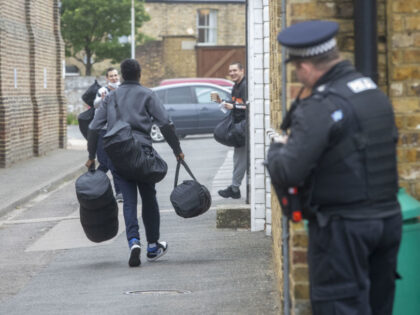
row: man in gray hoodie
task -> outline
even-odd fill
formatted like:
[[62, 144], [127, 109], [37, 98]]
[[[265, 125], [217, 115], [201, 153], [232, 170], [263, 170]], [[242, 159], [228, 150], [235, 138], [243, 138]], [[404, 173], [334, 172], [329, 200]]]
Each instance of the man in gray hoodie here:
[[[141, 67], [135, 59], [126, 59], [121, 64], [121, 73], [124, 81], [119, 88], [108, 94], [103, 103], [98, 109], [92, 122], [89, 127], [88, 142], [89, 160], [85, 163], [88, 168], [94, 163], [98, 133], [107, 123], [112, 126], [117, 118], [112, 116], [115, 111], [107, 112], [108, 106], [114, 106], [117, 99], [120, 116], [120, 119], [130, 124], [132, 128], [134, 137], [141, 143], [152, 146], [152, 140], [150, 136], [152, 121], [159, 127], [167, 142], [171, 147], [177, 159], [183, 159], [184, 157], [173, 125], [168, 114], [157, 95], [152, 91], [140, 85]], [[126, 234], [130, 250], [129, 267], [139, 266], [141, 248], [140, 244], [139, 227], [137, 216], [137, 188], [140, 193], [142, 201], [142, 217], [148, 243], [147, 250], [147, 260], [155, 261], [167, 252], [168, 246], [166, 242], [159, 241], [160, 233], [160, 219], [159, 208], [156, 197], [155, 184], [145, 183], [138, 181], [128, 181], [121, 177], [117, 179], [124, 198], [123, 211], [126, 228]], [[114, 168], [110, 162], [110, 170]]]

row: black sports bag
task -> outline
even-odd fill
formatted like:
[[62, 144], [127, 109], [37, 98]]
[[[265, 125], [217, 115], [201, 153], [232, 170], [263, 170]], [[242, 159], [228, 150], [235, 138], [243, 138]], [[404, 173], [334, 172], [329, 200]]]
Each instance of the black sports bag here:
[[[127, 180], [149, 183], [156, 183], [160, 181], [166, 176], [167, 170], [167, 164], [160, 156], [152, 146], [143, 144], [136, 140], [133, 135], [131, 126], [126, 122], [121, 120], [115, 93], [115, 107], [117, 120], [113, 126], [108, 125], [107, 133], [103, 136], [104, 149], [116, 170], [117, 174]], [[114, 106], [110, 103], [110, 107]]]
[[[177, 214], [178, 215], [184, 218], [190, 218], [198, 216], [206, 212], [211, 207], [211, 197], [210, 193], [206, 187], [198, 182], [184, 160], [180, 159], [177, 165], [175, 177], [174, 188], [170, 196], [170, 200]], [[178, 186], [178, 180], [179, 174], [181, 163], [188, 173], [194, 180], [185, 180]]]
[[89, 126], [94, 117], [95, 112], [95, 108], [93, 107], [90, 108], [83, 112], [78, 115], [78, 119], [79, 129], [86, 140]]
[[105, 173], [99, 170], [90, 170], [83, 174], [77, 179], [75, 184], [77, 197], [80, 204], [80, 218], [83, 229], [88, 239], [94, 242], [102, 242], [110, 239], [117, 235], [118, 231], [118, 206], [114, 196], [109, 178]]
[[233, 111], [228, 115], [224, 117], [214, 129], [214, 137], [216, 141], [226, 146], [241, 147], [245, 145], [245, 138], [246, 120], [243, 120], [237, 123], [234, 122]]
[[83, 136], [87, 139], [88, 127], [90, 123], [93, 119], [95, 114], [94, 101], [96, 97], [98, 90], [102, 87], [98, 83], [96, 79], [95, 82], [86, 90], [82, 96], [82, 100], [88, 105], [91, 107], [78, 115], [79, 130], [80, 130]]
[[98, 92], [98, 91], [101, 87], [101, 85], [95, 80], [93, 84], [84, 92], [82, 96], [82, 100], [88, 105], [91, 107], [94, 107], [94, 101]]

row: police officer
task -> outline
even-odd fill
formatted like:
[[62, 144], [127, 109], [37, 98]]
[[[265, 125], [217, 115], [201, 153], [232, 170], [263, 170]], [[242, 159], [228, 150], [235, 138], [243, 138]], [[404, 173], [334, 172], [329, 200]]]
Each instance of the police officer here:
[[338, 31], [338, 23], [326, 21], [308, 21], [295, 24], [278, 34], [278, 40], [287, 50], [289, 60], [295, 68], [297, 79], [311, 92], [310, 96], [300, 101], [291, 115], [289, 135], [280, 138], [269, 149], [267, 161], [273, 184], [278, 187], [304, 187], [308, 207], [303, 214], [309, 221], [309, 240], [308, 259], [312, 310], [315, 315], [335, 314], [382, 315], [392, 314], [395, 285], [397, 255], [401, 237], [402, 220], [400, 207], [397, 199], [398, 181], [396, 157], [397, 133], [392, 106], [387, 98], [371, 79], [355, 71], [351, 63], [340, 58], [334, 37]]

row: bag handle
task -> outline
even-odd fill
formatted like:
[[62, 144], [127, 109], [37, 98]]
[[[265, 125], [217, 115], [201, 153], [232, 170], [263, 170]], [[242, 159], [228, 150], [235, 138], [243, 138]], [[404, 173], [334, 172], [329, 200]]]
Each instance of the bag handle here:
[[187, 164], [183, 159], [179, 159], [177, 164], [176, 171], [175, 175], [174, 188], [177, 186], [178, 182], [180, 168], [181, 164], [182, 164], [188, 173], [194, 180], [198, 182], [197, 180], [190, 169]]

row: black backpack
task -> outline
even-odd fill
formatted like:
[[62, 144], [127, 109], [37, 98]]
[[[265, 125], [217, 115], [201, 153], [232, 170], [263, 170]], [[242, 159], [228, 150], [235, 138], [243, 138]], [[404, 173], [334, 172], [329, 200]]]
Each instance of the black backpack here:
[[[198, 216], [206, 212], [211, 207], [211, 197], [210, 193], [206, 187], [198, 182], [184, 160], [180, 159], [177, 165], [175, 177], [174, 188], [170, 196], [170, 200], [177, 214], [178, 215], [184, 218], [190, 218]], [[194, 180], [185, 180], [178, 186], [178, 180], [179, 174], [181, 163], [188, 173]]]
[[103, 172], [99, 170], [90, 170], [83, 174], [77, 179], [75, 184], [77, 197], [80, 204], [80, 220], [84, 231], [89, 240], [96, 242], [102, 242], [110, 239], [117, 235], [118, 231], [118, 206], [114, 196], [110, 181], [107, 175]]

